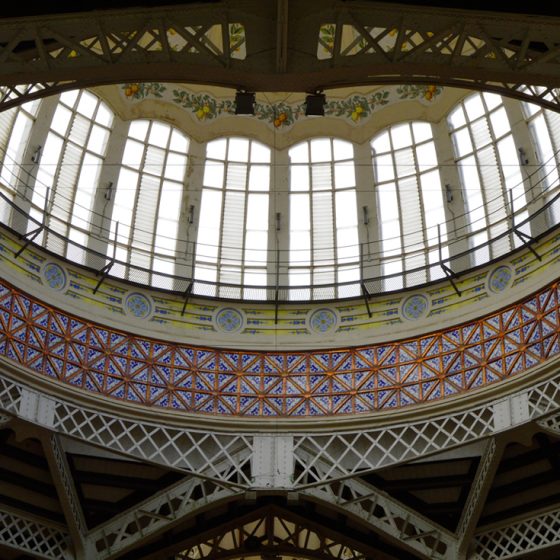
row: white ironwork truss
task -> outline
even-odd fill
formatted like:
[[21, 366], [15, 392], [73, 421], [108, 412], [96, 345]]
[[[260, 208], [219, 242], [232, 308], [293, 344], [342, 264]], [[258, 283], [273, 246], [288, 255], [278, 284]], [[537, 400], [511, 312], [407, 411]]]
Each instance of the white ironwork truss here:
[[98, 560], [104, 560], [109, 559], [144, 540], [172, 527], [185, 517], [192, 514], [201, 508], [220, 501], [242, 495], [243, 491], [223, 487], [211, 481], [193, 477], [189, 477], [168, 488], [97, 528], [88, 535], [89, 549], [94, 551], [94, 557]]
[[45, 435], [41, 438], [42, 445], [57, 492], [72, 540], [76, 560], [88, 557], [85, 542], [87, 528], [78, 496], [77, 496], [74, 483], [64, 451], [61, 446], [58, 435], [51, 432], [44, 432]]
[[458, 558], [466, 558], [469, 552], [468, 548], [471, 544], [473, 539], [474, 533], [501, 458], [503, 451], [503, 446], [497, 444], [496, 438], [490, 438], [487, 443], [476, 472], [475, 478], [473, 482], [457, 528], [458, 548]]
[[[488, 12], [471, 13], [450, 9], [356, 2], [308, 0], [295, 8], [288, 2], [275, 3], [247, 0], [237, 6], [223, 1], [208, 5], [200, 4], [77, 14], [65, 14], [0, 20], [0, 85], [13, 86], [29, 83], [27, 95], [40, 96], [52, 91], [100, 84], [146, 81], [165, 81], [214, 84], [257, 91], [309, 91], [354, 85], [399, 83], [444, 85], [489, 90], [557, 108], [559, 99], [555, 88], [560, 87], [560, 18], [502, 14], [498, 17]], [[0, 106], [8, 109], [18, 101], [5, 97]], [[42, 92], [31, 90], [42, 83]]]
[[58, 528], [48, 526], [35, 520], [28, 519], [11, 512], [0, 510], [0, 544], [25, 553], [31, 553], [35, 557], [56, 560], [69, 560], [75, 558], [69, 546], [70, 540], [69, 534]]
[[[560, 374], [508, 397], [437, 417], [375, 428], [325, 433], [292, 433], [278, 430], [266, 436], [285, 441], [277, 450], [284, 449], [293, 467], [282, 466], [282, 487], [304, 488], [336, 479], [348, 478], [433, 454], [488, 437], [522, 424], [544, 418], [560, 409]], [[111, 413], [97, 411], [32, 390], [19, 382], [0, 373], [0, 410], [55, 431], [122, 454], [205, 478], [210, 478], [233, 487], [250, 489], [255, 486], [251, 465], [254, 449], [255, 432], [240, 433], [187, 429], [122, 417]], [[294, 473], [292, 483], [286, 483], [290, 470]], [[286, 461], [285, 456], [277, 459]]]
[[480, 533], [475, 536], [476, 550], [470, 559], [474, 560], [501, 560], [523, 556], [531, 552], [548, 548], [560, 544], [560, 508], [505, 526]]
[[394, 499], [384, 492], [367, 483], [354, 479], [335, 481], [322, 486], [303, 490], [302, 494], [334, 504], [352, 515], [357, 516], [371, 525], [374, 530], [404, 545], [423, 557], [437, 559], [456, 558], [457, 552], [457, 540], [455, 535]]

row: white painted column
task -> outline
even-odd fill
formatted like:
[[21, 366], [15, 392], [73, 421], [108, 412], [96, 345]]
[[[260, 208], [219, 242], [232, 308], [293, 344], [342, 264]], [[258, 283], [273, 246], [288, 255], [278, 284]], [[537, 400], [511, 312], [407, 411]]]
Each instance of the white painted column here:
[[[289, 149], [279, 150], [272, 148], [271, 191], [269, 207], [269, 221], [270, 225], [268, 243], [269, 262], [268, 285], [275, 287], [278, 273], [278, 286], [288, 286], [289, 282], [288, 264], [289, 260], [289, 232], [290, 226], [289, 205], [290, 171]], [[274, 293], [268, 293], [268, 299], [274, 299]], [[287, 294], [281, 295], [280, 299], [286, 299]], [[277, 258], [280, 262], [277, 271]]]
[[[536, 151], [530, 131], [524, 116], [521, 104], [518, 100], [503, 98], [504, 106], [509, 119], [517, 153], [520, 163], [527, 203], [527, 208], [530, 215], [542, 207], [545, 201], [543, 196], [536, 200], [542, 193], [542, 187], [539, 182], [544, 176], [540, 173], [532, 174], [539, 167], [539, 163]], [[545, 212], [532, 220], [530, 231], [533, 236], [548, 229]]]
[[[194, 276], [194, 257], [199, 223], [204, 217], [200, 215], [202, 188], [204, 173], [204, 165], [206, 153], [206, 144], [202, 144], [191, 139], [189, 145], [188, 161], [184, 184], [184, 188], [179, 221], [176, 266], [176, 275], [180, 276], [186, 280], [191, 280]], [[184, 285], [185, 290], [188, 282], [180, 281], [179, 290]]]
[[[358, 229], [358, 236], [362, 249], [363, 260], [362, 265], [362, 280], [375, 278], [381, 275], [381, 271], [379, 255], [381, 254], [381, 238], [380, 223], [378, 217], [378, 201], [375, 186], [370, 142], [354, 145], [357, 195]], [[366, 285], [372, 293], [376, 291], [376, 286], [366, 283]], [[377, 288], [381, 290], [381, 284]]]
[[86, 260], [87, 265], [100, 270], [106, 262], [105, 257], [110, 234], [114, 200], [126, 142], [129, 124], [115, 116], [112, 130], [109, 137], [105, 159], [100, 173], [97, 187], [92, 207], [91, 222], [91, 233], [88, 243], [88, 248], [99, 253], [100, 257], [90, 254]]
[[[452, 140], [446, 118], [433, 125], [434, 137], [440, 169], [441, 184], [443, 189], [444, 207], [447, 224], [447, 232], [450, 258], [470, 249], [465, 235], [468, 231], [468, 222], [466, 218], [466, 205], [462, 189], [469, 187], [462, 183], [456, 163]], [[453, 259], [447, 264], [455, 272], [468, 269], [471, 263], [468, 257]]]
[[[35, 178], [37, 174], [40, 161], [40, 154], [37, 162], [32, 162], [32, 158], [39, 150], [38, 154], [44, 148], [50, 128], [51, 123], [59, 100], [59, 95], [43, 99], [39, 107], [36, 119], [31, 130], [28, 144], [22, 156], [20, 174], [16, 182], [15, 204], [21, 208], [26, 212], [29, 212], [34, 189], [36, 184]], [[25, 233], [28, 227], [27, 220], [23, 215], [18, 212], [13, 212], [11, 225], [17, 231], [21, 233]]]

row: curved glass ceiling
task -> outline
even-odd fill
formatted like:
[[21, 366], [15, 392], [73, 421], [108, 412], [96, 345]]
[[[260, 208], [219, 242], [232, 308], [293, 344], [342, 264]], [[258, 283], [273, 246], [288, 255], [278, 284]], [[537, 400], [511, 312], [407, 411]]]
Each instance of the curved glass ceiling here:
[[0, 216], [3, 222], [48, 249], [71, 260], [144, 285], [214, 297], [266, 300], [313, 300], [352, 297], [402, 289], [436, 280], [498, 258], [556, 225], [559, 216], [556, 202], [560, 140], [560, 115], [490, 93], [469, 93], [439, 124], [423, 121], [399, 122], [377, 132], [365, 146], [335, 136], [311, 137], [281, 151], [244, 135], [241, 120], [238, 134], [200, 143], [166, 122], [152, 119], [122, 120], [95, 93], [75, 90], [0, 113], [1, 193]]

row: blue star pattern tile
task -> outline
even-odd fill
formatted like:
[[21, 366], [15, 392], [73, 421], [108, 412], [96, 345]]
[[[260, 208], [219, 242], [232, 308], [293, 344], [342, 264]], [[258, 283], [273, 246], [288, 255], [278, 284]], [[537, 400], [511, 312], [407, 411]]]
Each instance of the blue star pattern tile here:
[[[508, 308], [471, 322], [400, 341], [355, 348], [311, 351], [241, 351], [206, 348], [145, 338], [90, 322], [56, 309], [21, 293], [15, 287], [0, 284], [0, 355], [38, 375], [88, 391], [135, 404], [180, 410], [191, 413], [251, 416], [313, 416], [369, 413], [376, 410], [413, 406], [417, 403], [443, 399], [517, 375], [560, 355], [560, 301], [557, 282]], [[235, 332], [244, 325], [244, 313], [232, 307], [220, 310], [223, 332]], [[150, 299], [134, 292], [129, 297], [131, 314], [143, 318], [151, 312]], [[336, 315], [330, 309], [318, 309], [318, 334], [336, 326]], [[409, 312], [413, 317], [426, 313], [428, 302], [424, 295], [415, 295], [408, 299], [419, 298]]]

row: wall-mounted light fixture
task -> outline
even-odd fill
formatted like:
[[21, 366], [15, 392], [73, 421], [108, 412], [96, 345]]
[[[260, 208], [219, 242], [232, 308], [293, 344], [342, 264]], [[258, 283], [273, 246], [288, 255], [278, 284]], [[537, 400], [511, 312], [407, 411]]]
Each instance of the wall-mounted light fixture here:
[[363, 214], [363, 223], [364, 225], [368, 225], [369, 223], [369, 210], [368, 206], [364, 205], [362, 208]]
[[525, 166], [529, 164], [529, 160], [524, 149], [525, 148], [520, 147], [518, 148], [520, 164], [521, 166]]
[[279, 212], [277, 212], [275, 216], [276, 227], [276, 231], [280, 231], [281, 229], [281, 213]]
[[34, 163], [38, 163], [40, 159], [41, 155], [42, 146], [39, 145], [35, 150], [31, 157], [31, 161]]
[[446, 184], [445, 187], [446, 202], [451, 203], [453, 200], [453, 192], [450, 184]]
[[104, 196], [105, 200], [110, 201], [112, 197], [113, 182], [109, 182], [105, 191]]
[[194, 205], [190, 205], [188, 210], [187, 219], [188, 224], [192, 224], [194, 221], [194, 209], [195, 209]]

